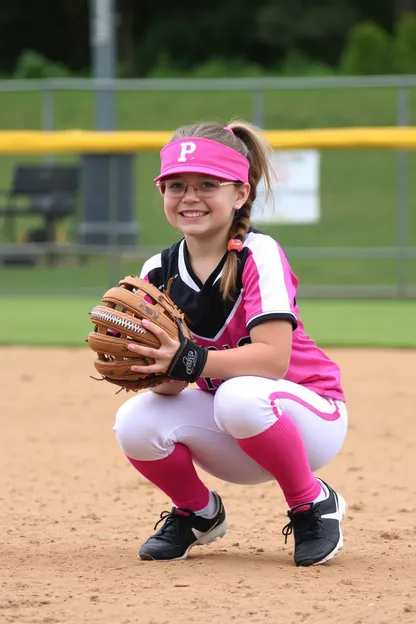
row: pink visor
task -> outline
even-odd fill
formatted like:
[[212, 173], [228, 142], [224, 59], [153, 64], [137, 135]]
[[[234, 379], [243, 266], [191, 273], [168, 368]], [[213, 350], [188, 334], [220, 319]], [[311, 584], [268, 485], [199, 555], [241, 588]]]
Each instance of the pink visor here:
[[159, 176], [154, 179], [155, 182], [169, 176], [182, 173], [195, 173], [204, 174], [232, 181], [248, 182], [249, 162], [247, 158], [235, 150], [215, 141], [203, 138], [193, 137], [175, 140], [169, 143], [161, 150], [161, 170]]

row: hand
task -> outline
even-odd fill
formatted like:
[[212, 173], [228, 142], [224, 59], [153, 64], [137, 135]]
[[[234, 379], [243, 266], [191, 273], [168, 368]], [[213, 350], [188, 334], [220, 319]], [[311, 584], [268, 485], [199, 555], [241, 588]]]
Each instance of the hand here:
[[149, 374], [160, 373], [165, 374], [168, 369], [180, 346], [180, 342], [170, 337], [165, 330], [161, 328], [147, 319], [143, 319], [142, 323], [144, 328], [154, 334], [158, 339], [160, 343], [160, 347], [156, 349], [144, 346], [137, 343], [132, 343], [127, 346], [129, 350], [146, 358], [150, 358], [154, 360], [154, 364], [140, 366], [136, 365], [131, 366], [131, 370], [137, 372], [144, 374]]

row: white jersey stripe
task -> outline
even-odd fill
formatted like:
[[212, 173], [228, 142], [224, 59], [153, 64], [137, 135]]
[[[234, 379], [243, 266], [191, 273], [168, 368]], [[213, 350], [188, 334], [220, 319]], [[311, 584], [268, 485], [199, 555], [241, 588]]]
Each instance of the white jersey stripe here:
[[189, 286], [189, 287], [198, 292], [201, 290], [192, 278], [187, 269], [185, 261], [185, 253], [184, 251], [185, 239], [183, 239], [180, 244], [179, 248], [178, 257], [178, 264], [179, 274], [183, 282]]
[[[246, 274], [247, 278], [250, 282], [255, 279], [255, 285], [258, 290], [259, 301], [255, 304], [252, 300], [250, 307], [249, 318], [247, 318], [247, 325], [254, 318], [264, 314], [277, 313], [287, 313], [296, 318], [291, 299], [287, 289], [285, 278], [285, 272], [278, 246], [275, 240], [268, 236], [251, 232], [246, 239], [246, 245], [251, 250], [251, 256], [247, 261], [247, 270]], [[250, 269], [250, 263], [254, 263], [255, 266]]]
[[153, 256], [147, 260], [144, 264], [140, 273], [140, 277], [143, 279], [153, 270], [162, 267], [161, 253], [160, 253]]

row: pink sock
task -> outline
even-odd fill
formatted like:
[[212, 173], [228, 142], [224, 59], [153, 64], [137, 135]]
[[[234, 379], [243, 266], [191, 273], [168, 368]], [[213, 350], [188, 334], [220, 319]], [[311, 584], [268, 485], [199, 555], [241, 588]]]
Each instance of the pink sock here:
[[208, 489], [199, 478], [195, 469], [189, 449], [182, 444], [177, 443], [172, 453], [165, 458], [152, 461], [142, 461], [127, 457], [127, 458], [137, 471], [161, 490], [170, 498], [175, 506], [188, 509], [192, 511], [197, 511], [202, 509], [208, 504], [210, 493]]
[[255, 436], [236, 440], [243, 451], [269, 472], [279, 483], [290, 509], [300, 504], [313, 501], [320, 494], [321, 486], [311, 471], [302, 439], [296, 426], [288, 416], [281, 414], [276, 422], [265, 431]]

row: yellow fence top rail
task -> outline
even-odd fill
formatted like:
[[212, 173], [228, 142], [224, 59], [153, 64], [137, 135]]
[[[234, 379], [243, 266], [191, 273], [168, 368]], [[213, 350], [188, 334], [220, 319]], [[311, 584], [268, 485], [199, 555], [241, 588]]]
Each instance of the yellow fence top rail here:
[[[68, 130], [64, 131], [0, 131], [0, 153], [21, 154], [37, 153], [104, 152], [129, 152], [158, 150], [170, 140], [172, 133], [159, 131], [119, 131], [109, 132], [78, 130]], [[327, 149], [354, 149], [358, 148], [379, 149], [416, 149], [416, 127], [395, 127], [365, 127], [297, 130], [280, 131], [276, 130], [264, 131], [264, 135], [275, 149], [302, 149], [306, 148]]]

